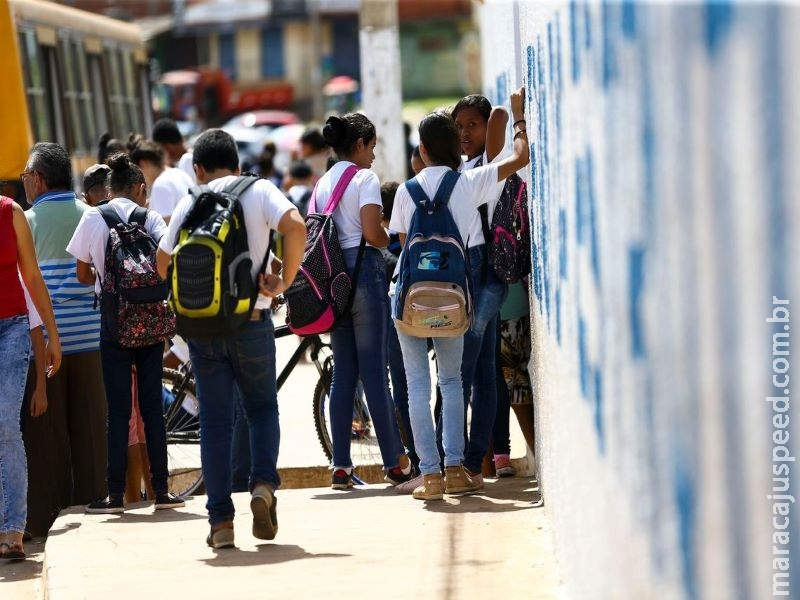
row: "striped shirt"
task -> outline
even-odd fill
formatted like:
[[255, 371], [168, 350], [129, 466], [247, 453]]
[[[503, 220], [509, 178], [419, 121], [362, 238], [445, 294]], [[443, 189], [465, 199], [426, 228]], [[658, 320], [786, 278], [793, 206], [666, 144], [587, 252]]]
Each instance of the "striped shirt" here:
[[38, 197], [26, 214], [33, 234], [39, 265], [52, 300], [56, 322], [61, 340], [63, 355], [99, 350], [100, 310], [94, 308], [94, 287], [78, 282], [76, 272], [76, 260], [65, 250], [82, 216], [90, 207], [76, 198], [73, 192], [58, 191], [46, 193]]

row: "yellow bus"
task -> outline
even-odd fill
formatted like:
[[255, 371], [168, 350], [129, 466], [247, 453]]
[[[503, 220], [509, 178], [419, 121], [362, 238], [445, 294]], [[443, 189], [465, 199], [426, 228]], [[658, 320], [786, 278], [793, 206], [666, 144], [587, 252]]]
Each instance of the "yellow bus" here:
[[0, 99], [0, 192], [20, 198], [19, 175], [24, 168], [31, 145], [39, 141], [56, 141], [71, 153], [76, 175], [96, 161], [98, 137], [105, 131], [124, 141], [130, 132], [147, 133], [152, 129], [147, 54], [140, 29], [135, 25], [43, 0], [0, 0], [0, 72], [3, 78]]

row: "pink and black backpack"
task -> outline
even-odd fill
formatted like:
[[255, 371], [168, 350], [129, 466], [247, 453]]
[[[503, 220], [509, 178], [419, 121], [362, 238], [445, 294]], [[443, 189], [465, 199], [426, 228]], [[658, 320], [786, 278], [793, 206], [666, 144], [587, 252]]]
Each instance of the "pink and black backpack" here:
[[[304, 254], [295, 280], [284, 293], [287, 307], [287, 325], [292, 332], [299, 335], [309, 335], [325, 333], [333, 329], [338, 320], [349, 311], [354, 287], [364, 250], [365, 242], [362, 236], [353, 278], [348, 275], [333, 216], [349, 184], [360, 168], [353, 165], [346, 169], [337, 183], [322, 212], [309, 214], [306, 218], [307, 238]], [[316, 186], [309, 204], [309, 213], [316, 208]]]

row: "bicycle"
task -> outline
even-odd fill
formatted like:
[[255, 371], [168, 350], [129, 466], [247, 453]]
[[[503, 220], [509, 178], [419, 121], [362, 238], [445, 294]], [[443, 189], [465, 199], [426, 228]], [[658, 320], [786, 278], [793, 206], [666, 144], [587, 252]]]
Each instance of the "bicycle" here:
[[[200, 494], [204, 491], [199, 449], [199, 406], [195, 393], [195, 384], [190, 362], [176, 370], [165, 368], [162, 375], [162, 385], [164, 400], [164, 412], [167, 434], [168, 463], [170, 467], [169, 488], [171, 492], [182, 495]], [[314, 389], [312, 401], [313, 416], [317, 437], [328, 460], [332, 459], [332, 445], [330, 427], [330, 408], [329, 401], [333, 370], [333, 358], [330, 344], [317, 334], [303, 337], [277, 378], [277, 388], [279, 392], [291, 374], [307, 353], [316, 368], [319, 378]], [[354, 398], [354, 410], [351, 434], [351, 455], [355, 466], [381, 464], [382, 460], [377, 440], [372, 431], [372, 424], [363, 391], [359, 385]], [[275, 340], [294, 335], [287, 326], [275, 327]]]

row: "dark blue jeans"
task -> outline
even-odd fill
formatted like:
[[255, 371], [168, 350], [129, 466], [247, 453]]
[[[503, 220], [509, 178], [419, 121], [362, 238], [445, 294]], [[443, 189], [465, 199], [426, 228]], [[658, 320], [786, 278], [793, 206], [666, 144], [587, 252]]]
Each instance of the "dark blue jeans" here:
[[161, 379], [164, 347], [161, 343], [135, 349], [123, 348], [114, 340], [105, 339], [101, 338], [100, 348], [102, 369], [108, 407], [108, 427], [107, 431], [108, 449], [108, 467], [107, 471], [108, 491], [110, 495], [123, 495], [125, 490], [127, 463], [129, 421], [131, 416], [132, 397], [131, 393], [132, 383], [131, 367], [135, 364], [137, 372], [139, 410], [144, 424], [153, 490], [158, 494], [166, 492], [168, 473], [165, 424], [163, 412]]
[[498, 316], [496, 331], [496, 374], [497, 406], [495, 422], [493, 429], [492, 439], [493, 451], [494, 454], [510, 454], [510, 398], [508, 388], [503, 373], [500, 357], [501, 335], [500, 320]]
[[483, 458], [490, 444], [497, 408], [496, 371], [496, 349], [499, 312], [507, 294], [507, 285], [498, 279], [490, 265], [487, 269], [487, 277], [484, 283], [482, 269], [485, 253], [485, 245], [469, 248], [470, 264], [474, 287], [473, 301], [474, 305], [471, 328], [465, 335], [462, 365], [462, 377], [464, 390], [465, 414], [471, 397], [472, 401], [472, 414], [465, 453], [464, 466], [472, 472], [480, 472]]
[[232, 476], [231, 491], [235, 493], [248, 491], [251, 467], [249, 428], [238, 385], [234, 385], [234, 419], [231, 452], [231, 466]]
[[277, 398], [274, 331], [271, 319], [265, 312], [261, 320], [248, 322], [237, 336], [231, 338], [211, 340], [189, 340], [189, 348], [196, 380], [196, 388], [200, 409], [201, 457], [208, 498], [206, 506], [211, 525], [232, 520], [235, 512], [231, 496], [231, 456], [235, 387], [238, 386], [249, 431], [251, 463], [250, 490], [258, 483], [265, 483], [277, 489], [280, 483], [277, 467], [280, 433]]
[[[389, 469], [398, 466], [400, 456], [404, 451], [395, 417], [393, 401], [389, 392], [387, 346], [389, 319], [389, 302], [384, 260], [379, 251], [373, 248], [365, 248], [350, 314], [343, 317], [331, 334], [334, 364], [330, 406], [333, 453], [333, 467], [348, 468], [352, 466], [350, 451], [354, 396], [358, 379], [362, 381], [369, 411], [380, 448], [384, 468]], [[351, 248], [343, 251], [348, 273], [353, 274], [358, 248]]]

